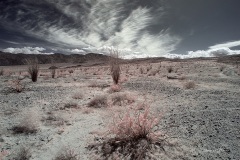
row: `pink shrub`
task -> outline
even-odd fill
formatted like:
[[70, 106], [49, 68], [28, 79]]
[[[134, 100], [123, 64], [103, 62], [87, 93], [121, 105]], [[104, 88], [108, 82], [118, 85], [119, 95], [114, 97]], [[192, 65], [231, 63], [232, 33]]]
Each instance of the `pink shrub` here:
[[158, 125], [159, 121], [159, 117], [158, 117], [151, 115], [150, 111], [148, 106], [144, 111], [145, 112], [140, 112], [134, 113], [132, 116], [129, 112], [127, 113], [121, 118], [120, 119], [116, 117], [113, 119], [118, 119], [118, 120], [114, 122], [114, 123], [110, 128], [110, 133], [115, 135], [117, 139], [140, 139], [145, 138], [152, 141], [159, 137], [159, 132], [155, 132], [154, 133], [153, 128]]

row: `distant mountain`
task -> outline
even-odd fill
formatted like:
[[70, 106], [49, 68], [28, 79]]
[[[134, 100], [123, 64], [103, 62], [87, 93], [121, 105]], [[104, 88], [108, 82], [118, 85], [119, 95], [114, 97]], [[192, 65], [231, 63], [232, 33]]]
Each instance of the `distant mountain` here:
[[[25, 63], [26, 59], [33, 59], [37, 58], [39, 63], [41, 64], [60, 63], [74, 63], [82, 65], [82, 64], [93, 65], [97, 65], [108, 64], [109, 58], [109, 56], [100, 54], [93, 53], [89, 53], [85, 55], [74, 54], [68, 55], [57, 53], [51, 55], [41, 54], [14, 54], [2, 52], [0, 50], [0, 66], [22, 65], [27, 64]], [[142, 58], [127, 60], [121, 60], [123, 64], [124, 63], [157, 63], [163, 61], [176, 61], [174, 62], [180, 61], [178, 62], [189, 61], [210, 60], [214, 60], [221, 63], [225, 63], [240, 64], [240, 55], [229, 55], [227, 56], [214, 57], [206, 58], [208, 57], [203, 57], [187, 59], [170, 59], [162, 57], [148, 58]]]
[[94, 61], [103, 63], [108, 61], [109, 57], [105, 55], [99, 54], [91, 53], [84, 55], [74, 54], [68, 55], [57, 53], [51, 55], [41, 54], [14, 54], [2, 52], [0, 50], [0, 66], [22, 65], [24, 65], [27, 58], [28, 59], [33, 59], [37, 58], [39, 63], [41, 64], [58, 63], [84, 63], [89, 61], [93, 62]]

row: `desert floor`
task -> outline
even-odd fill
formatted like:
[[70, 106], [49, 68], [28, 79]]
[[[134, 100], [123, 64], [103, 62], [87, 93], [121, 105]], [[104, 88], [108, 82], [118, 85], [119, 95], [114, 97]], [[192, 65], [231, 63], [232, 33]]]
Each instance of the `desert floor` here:
[[[5, 73], [0, 78], [0, 159], [12, 159], [20, 155], [23, 147], [27, 148], [32, 160], [52, 160], [65, 151], [73, 152], [78, 155], [80, 159], [94, 159], [94, 153], [86, 148], [90, 144], [101, 139], [111, 126], [116, 115], [121, 115], [128, 111], [140, 111], [145, 105], [149, 105], [152, 113], [160, 116], [160, 122], [154, 129], [160, 131], [168, 137], [168, 141], [174, 144], [173, 146], [163, 146], [165, 150], [153, 153], [153, 158], [158, 159], [231, 159], [240, 160], [240, 69], [233, 65], [221, 64], [211, 60], [202, 60], [200, 61], [176, 62], [166, 62], [147, 64], [126, 64], [122, 65], [121, 79], [120, 84], [122, 89], [118, 92], [114, 92], [110, 89], [113, 83], [108, 66], [103, 66], [68, 68], [57, 69], [55, 78], [51, 78], [51, 70], [46, 69], [50, 66], [41, 66], [38, 81], [34, 83], [27, 77], [26, 66], [18, 67], [4, 67]], [[18, 125], [37, 128], [36, 133], [29, 134], [17, 133], [12, 129]], [[90, 101], [99, 96], [107, 98], [107, 105], [103, 105], [98, 108], [88, 106]], [[124, 95], [120, 103], [113, 103], [113, 97]], [[15, 91], [20, 87], [20, 93]], [[174, 69], [169, 73], [170, 68]]]

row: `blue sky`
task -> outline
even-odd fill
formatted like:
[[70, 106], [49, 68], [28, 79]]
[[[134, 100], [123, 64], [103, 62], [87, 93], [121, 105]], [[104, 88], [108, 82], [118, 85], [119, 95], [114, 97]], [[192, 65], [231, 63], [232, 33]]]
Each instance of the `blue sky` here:
[[138, 57], [152, 57], [157, 56], [174, 57], [178, 56], [183, 58], [187, 57], [204, 56], [214, 56], [230, 54], [240, 54], [240, 23], [239, 18], [240, 12], [239, 8], [240, 4], [240, 0], [135, 0], [51, 0], [41, 0], [37, 1], [29, 0], [5, 0], [0, 2], [0, 49], [5, 52], [16, 53], [28, 53], [38, 54], [42, 53], [49, 54], [54, 53], [79, 54], [83, 54], [91, 52], [102, 53], [106, 53], [111, 46], [120, 50], [123, 57], [127, 58]]

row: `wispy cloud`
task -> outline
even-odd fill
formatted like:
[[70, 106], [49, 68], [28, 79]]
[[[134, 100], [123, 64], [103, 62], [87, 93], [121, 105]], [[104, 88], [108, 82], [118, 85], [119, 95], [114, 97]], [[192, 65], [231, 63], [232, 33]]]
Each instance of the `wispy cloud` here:
[[240, 50], [232, 50], [228, 48], [216, 48], [212, 49], [206, 50], [188, 51], [189, 52], [185, 55], [173, 54], [166, 54], [165, 57], [172, 58], [179, 58], [183, 59], [188, 58], [207, 57], [217, 57], [222, 56], [233, 55], [240, 54]]
[[39, 47], [24, 47], [22, 48], [9, 48], [3, 49], [3, 52], [18, 54], [18, 53], [31, 54], [54, 54], [52, 53], [48, 53], [42, 52], [46, 50], [45, 48]]
[[[85, 51], [95, 48], [99, 48], [103, 46], [113, 46], [120, 49], [130, 48], [131, 52], [124, 52], [124, 56], [129, 57], [134, 56], [138, 57], [147, 56], [161, 56], [167, 53], [173, 52], [181, 41], [180, 37], [171, 34], [170, 30], [161, 30], [157, 33], [152, 34], [148, 31], [148, 27], [155, 23], [151, 10], [153, 8], [145, 8], [140, 6], [128, 7], [130, 2], [126, 0], [103, 0], [99, 1], [93, 0], [70, 0], [67, 4], [65, 0], [54, 1], [52, 0], [46, 0], [45, 2], [39, 3], [43, 6], [39, 6], [38, 10], [34, 9], [25, 10], [17, 13], [15, 23], [22, 27], [23, 30], [28, 34], [48, 41], [59, 45], [66, 49], [75, 48], [81, 49]], [[50, 6], [56, 11], [52, 12], [48, 9], [48, 13], [44, 11], [44, 6]], [[164, 10], [159, 6], [159, 15], [164, 14]], [[28, 20], [26, 20], [26, 15], [34, 15], [32, 18], [28, 16]], [[26, 1], [24, 6], [27, 6], [30, 2]], [[6, 14], [4, 17], [8, 17]]]
[[219, 44], [214, 45], [209, 47], [210, 49], [223, 48], [230, 48], [238, 46], [240, 46], [240, 40], [236, 41], [232, 41]]

